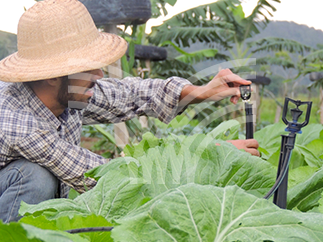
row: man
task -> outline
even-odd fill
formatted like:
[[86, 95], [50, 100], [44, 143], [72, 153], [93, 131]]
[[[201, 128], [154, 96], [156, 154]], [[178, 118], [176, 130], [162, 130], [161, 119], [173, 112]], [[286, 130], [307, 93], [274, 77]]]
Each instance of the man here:
[[[84, 185], [90, 189], [97, 183], [92, 179], [84, 179], [83, 174], [88, 170], [106, 162], [104, 158], [80, 147], [80, 136], [82, 124], [121, 122], [143, 114], [159, 118], [162, 122], [170, 122], [186, 105], [207, 100], [212, 101], [230, 97], [233, 103], [237, 103], [240, 95], [238, 86], [251, 84], [228, 70], [221, 71], [211, 82], [204, 86], [194, 86], [185, 79], [174, 77], [164, 80], [142, 80], [138, 78], [128, 78], [122, 81], [113, 79], [97, 80], [103, 78], [102, 67], [110, 64], [120, 58], [127, 50], [127, 43], [119, 36], [98, 32], [86, 8], [76, 0], [46, 0], [37, 3], [22, 15], [18, 27], [18, 52], [7, 57], [0, 62], [0, 80], [12, 83], [1, 89], [0, 100], [0, 217], [5, 223], [17, 219], [19, 206], [22, 200], [30, 204], [35, 204], [48, 199], [54, 198], [56, 193], [60, 193], [61, 197], [66, 197], [66, 185], [84, 193]], [[254, 155], [259, 155], [257, 141], [253, 140], [231, 141], [236, 146]]]

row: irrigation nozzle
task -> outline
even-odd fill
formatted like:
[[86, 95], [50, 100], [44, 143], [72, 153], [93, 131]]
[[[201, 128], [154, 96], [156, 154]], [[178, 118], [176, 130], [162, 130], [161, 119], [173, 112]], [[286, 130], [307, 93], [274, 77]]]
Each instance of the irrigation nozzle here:
[[245, 104], [246, 125], [246, 139], [253, 139], [253, 121], [252, 104], [250, 103], [251, 93], [251, 85], [241, 85], [240, 87], [240, 91], [241, 97], [243, 101]]
[[[280, 154], [278, 167], [276, 181], [274, 185], [264, 198], [269, 199], [274, 193], [273, 203], [281, 208], [285, 209], [287, 205], [287, 195], [288, 177], [288, 173], [291, 154], [294, 147], [296, 136], [297, 133], [301, 134], [301, 129], [308, 124], [311, 110], [312, 102], [303, 102], [299, 100], [294, 100], [286, 97], [285, 101], [282, 117], [283, 122], [287, 125], [285, 131], [291, 132], [287, 135], [282, 135], [282, 138]], [[304, 122], [300, 123], [298, 121], [303, 113], [299, 108], [299, 106], [307, 105], [306, 114]], [[292, 120], [287, 120], [288, 107], [290, 102], [296, 105], [296, 108], [290, 109]]]

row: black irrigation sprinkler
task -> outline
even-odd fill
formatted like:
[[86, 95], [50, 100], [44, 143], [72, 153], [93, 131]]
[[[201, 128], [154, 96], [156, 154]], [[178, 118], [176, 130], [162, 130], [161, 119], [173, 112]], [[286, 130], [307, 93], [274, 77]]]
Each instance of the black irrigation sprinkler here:
[[240, 91], [241, 97], [243, 101], [245, 104], [246, 123], [246, 139], [253, 139], [253, 121], [252, 104], [250, 103], [251, 93], [251, 85], [241, 85], [240, 87]]
[[[273, 203], [281, 208], [286, 209], [287, 197], [288, 173], [291, 154], [294, 147], [296, 136], [297, 133], [302, 134], [301, 129], [307, 125], [309, 121], [312, 103], [313, 102], [303, 102], [299, 100], [295, 101], [295, 100], [289, 98], [285, 98], [285, 100], [282, 118], [283, 122], [287, 125], [286, 131], [291, 132], [287, 135], [282, 135], [281, 149], [280, 154], [278, 167], [276, 181], [274, 185], [264, 198], [269, 199], [274, 193]], [[303, 105], [307, 105], [305, 121], [301, 123], [298, 123], [299, 118], [304, 113], [298, 108]], [[296, 104], [296, 108], [293, 108], [289, 111], [291, 112], [292, 120], [288, 121], [286, 117], [288, 109], [289, 102]]]

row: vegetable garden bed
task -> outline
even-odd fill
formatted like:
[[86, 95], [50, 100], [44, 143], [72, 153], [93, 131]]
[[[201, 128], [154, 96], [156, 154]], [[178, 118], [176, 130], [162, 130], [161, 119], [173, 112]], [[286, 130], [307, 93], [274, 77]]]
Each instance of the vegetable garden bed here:
[[[226, 139], [237, 139], [240, 123], [232, 120], [223, 123], [207, 135], [179, 136], [172, 135], [165, 139], [158, 139], [150, 133], [146, 133], [140, 143], [134, 147], [128, 146], [123, 150], [127, 157], [114, 159], [107, 164], [89, 171], [86, 175], [98, 180], [97, 187], [73, 199], [54, 199], [35, 205], [22, 204], [20, 212], [24, 216], [19, 223], [0, 224], [0, 232], [5, 241], [187, 241], [323, 241], [323, 202], [321, 198], [323, 187], [323, 126], [318, 124], [309, 125], [303, 129], [303, 134], [298, 136], [291, 160], [291, 168], [289, 177], [288, 210], [280, 209], [271, 202], [262, 198], [275, 182], [281, 136], [285, 126], [281, 124], [270, 125], [255, 133], [255, 138], [259, 141], [262, 158], [255, 157], [234, 147]], [[112, 232], [96, 232], [77, 234], [70, 234], [64, 231], [77, 228], [102, 227], [114, 226]]]

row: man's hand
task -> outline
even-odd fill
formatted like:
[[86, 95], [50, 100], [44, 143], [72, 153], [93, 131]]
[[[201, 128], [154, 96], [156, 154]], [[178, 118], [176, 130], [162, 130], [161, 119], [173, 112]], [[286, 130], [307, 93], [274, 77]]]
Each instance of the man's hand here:
[[218, 101], [223, 99], [227, 97], [231, 97], [230, 101], [235, 104], [237, 103], [240, 97], [240, 93], [239, 86], [242, 85], [250, 85], [251, 82], [243, 79], [237, 75], [232, 73], [229, 69], [225, 69], [220, 71], [207, 85], [203, 86], [198, 86], [188, 85], [183, 88], [181, 96], [180, 101], [182, 105], [180, 106], [184, 106], [188, 104], [197, 103], [204, 101]]
[[256, 156], [260, 156], [260, 152], [257, 150], [259, 146], [258, 141], [254, 139], [248, 139], [244, 140], [228, 140], [227, 142], [231, 143], [236, 147], [239, 149], [243, 149], [244, 150], [252, 155]]

